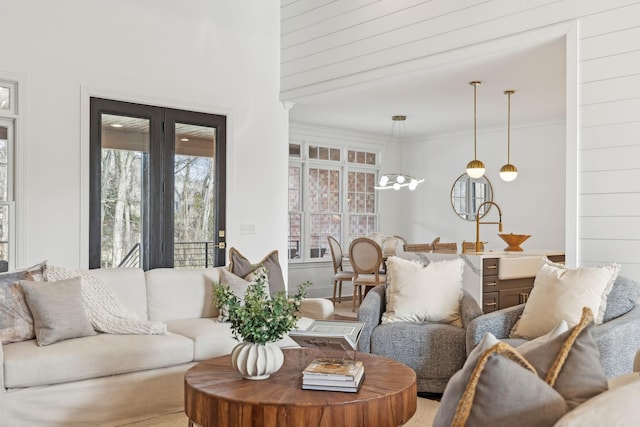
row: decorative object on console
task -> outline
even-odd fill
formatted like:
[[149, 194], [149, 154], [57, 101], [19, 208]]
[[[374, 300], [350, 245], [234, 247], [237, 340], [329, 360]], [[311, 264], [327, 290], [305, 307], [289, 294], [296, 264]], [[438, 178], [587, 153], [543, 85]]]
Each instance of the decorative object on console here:
[[247, 379], [263, 379], [267, 378], [281, 367], [284, 359], [280, 349], [275, 343], [296, 326], [300, 316], [300, 304], [306, 293], [305, 288], [311, 284], [306, 282], [298, 286], [298, 293], [289, 297], [283, 289], [270, 296], [266, 284], [267, 270], [256, 268], [256, 278], [248, 286], [243, 296], [236, 295], [227, 283], [223, 282], [213, 285], [214, 303], [219, 309], [227, 308], [233, 338], [239, 341], [244, 340], [234, 348], [231, 354], [232, 365]]
[[482, 161], [477, 159], [477, 86], [482, 83], [479, 81], [473, 81], [468, 83], [474, 87], [474, 159], [467, 164], [466, 169], [467, 174], [472, 178], [476, 179], [482, 177], [485, 171], [485, 166]]
[[507, 138], [508, 136], [507, 164], [503, 165], [500, 170], [499, 174], [502, 180], [509, 182], [515, 180], [517, 176], [518, 172], [517, 168], [512, 164], [510, 162], [510, 133], [511, 111], [511, 95], [516, 92], [513, 90], [507, 90], [503, 93], [508, 96], [508, 119]]
[[524, 251], [520, 246], [523, 242], [527, 240], [532, 235], [516, 234], [511, 233], [507, 234], [497, 234], [508, 246], [503, 250], [508, 251]]
[[[415, 177], [414, 176], [402, 173], [385, 173], [380, 178], [378, 185], [373, 188], [378, 190], [389, 189], [399, 190], [404, 187], [408, 187], [412, 191], [416, 189], [419, 183], [423, 183], [424, 179]], [[402, 133], [400, 124], [406, 120], [406, 115], [394, 115], [392, 118], [392, 128], [390, 136], [386, 146], [385, 147], [385, 151], [390, 142], [394, 139], [394, 135], [397, 127], [398, 137], [398, 144], [401, 145], [401, 141]]]

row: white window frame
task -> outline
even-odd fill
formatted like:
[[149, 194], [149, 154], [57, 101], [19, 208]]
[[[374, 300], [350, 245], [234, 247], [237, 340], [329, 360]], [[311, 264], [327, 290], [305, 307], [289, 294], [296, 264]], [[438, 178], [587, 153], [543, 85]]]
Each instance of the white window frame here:
[[[312, 213], [309, 208], [307, 197], [309, 185], [309, 178], [308, 173], [310, 168], [316, 168], [334, 170], [338, 170], [340, 174], [340, 203], [339, 212], [335, 213], [340, 216], [340, 241], [344, 252], [348, 252], [349, 238], [349, 220], [350, 214], [348, 204], [348, 172], [373, 172], [377, 181], [380, 173], [380, 159], [381, 155], [379, 151], [353, 146], [345, 146], [307, 141], [298, 141], [290, 140], [291, 144], [300, 145], [301, 152], [300, 157], [289, 157], [288, 166], [297, 166], [301, 168], [301, 211], [302, 215], [301, 224], [301, 230], [300, 257], [287, 260], [291, 264], [314, 263], [325, 263], [331, 261], [330, 254], [327, 241], [326, 251], [329, 255], [322, 258], [310, 258], [311, 222], [310, 218]], [[309, 146], [318, 146], [341, 150], [340, 161], [315, 159], [308, 158]], [[348, 150], [355, 151], [362, 151], [376, 153], [376, 165], [370, 165], [348, 162]], [[380, 223], [379, 210], [379, 200], [376, 196], [374, 212], [368, 214], [376, 217], [376, 223], [378, 227]]]
[[0, 126], [7, 128], [7, 200], [4, 201], [0, 200], [0, 206], [6, 206], [8, 213], [8, 239], [7, 243], [8, 257], [7, 261], [9, 270], [16, 268], [17, 257], [16, 228], [17, 219], [16, 214], [15, 190], [16, 186], [15, 168], [16, 160], [16, 145], [18, 122], [18, 82], [0, 79], [0, 86], [9, 88], [9, 109], [0, 109]]

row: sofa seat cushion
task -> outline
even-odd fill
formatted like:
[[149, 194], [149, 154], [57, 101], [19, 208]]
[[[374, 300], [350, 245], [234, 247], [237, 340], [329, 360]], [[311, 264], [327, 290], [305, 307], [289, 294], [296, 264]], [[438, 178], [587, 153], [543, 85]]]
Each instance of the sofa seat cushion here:
[[[200, 318], [176, 320], [168, 322], [168, 330], [173, 333], [185, 336], [193, 341], [193, 357], [194, 361], [199, 361], [231, 353], [233, 349], [239, 342], [231, 337], [230, 322], [220, 322], [215, 318]], [[299, 346], [292, 339], [287, 336], [276, 343], [283, 348], [294, 348]], [[305, 329], [311, 324], [313, 320], [305, 317], [299, 319], [297, 326], [298, 329]]]
[[232, 350], [239, 342], [232, 338], [230, 328], [231, 323], [225, 322], [219, 322], [217, 318], [195, 318], [193, 319], [186, 319], [169, 321], [167, 324], [169, 332], [185, 336], [193, 341], [193, 357], [194, 361], [199, 361], [231, 353]]
[[412, 368], [419, 378], [443, 378], [448, 379], [463, 367], [466, 357], [466, 330], [449, 324], [433, 323], [398, 322], [382, 324], [374, 329], [371, 336], [371, 353], [396, 360]]
[[193, 341], [183, 336], [175, 334], [159, 335], [122, 335], [98, 334], [98, 335], [62, 341], [46, 347], [39, 347], [35, 340], [24, 341], [3, 346], [4, 354], [4, 369], [5, 387], [10, 388], [18, 388], [54, 384], [171, 366], [190, 362], [193, 358]]

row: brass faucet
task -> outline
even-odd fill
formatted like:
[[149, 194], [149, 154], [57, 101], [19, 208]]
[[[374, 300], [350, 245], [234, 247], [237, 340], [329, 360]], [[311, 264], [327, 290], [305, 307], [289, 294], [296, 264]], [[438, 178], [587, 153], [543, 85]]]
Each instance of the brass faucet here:
[[[476, 214], [476, 239], [475, 244], [476, 252], [480, 252], [481, 243], [480, 240], [480, 224], [498, 224], [499, 228], [499, 232], [503, 232], [502, 223], [502, 215], [500, 207], [494, 202], [490, 201], [486, 201], [479, 205]], [[494, 205], [498, 209], [499, 217], [499, 222], [480, 222], [480, 213], [483, 206], [489, 204]]]

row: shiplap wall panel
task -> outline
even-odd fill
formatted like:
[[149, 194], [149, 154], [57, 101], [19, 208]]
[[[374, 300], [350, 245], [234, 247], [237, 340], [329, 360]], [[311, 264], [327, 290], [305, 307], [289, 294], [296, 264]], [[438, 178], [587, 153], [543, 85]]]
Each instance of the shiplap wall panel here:
[[624, 170], [615, 170], [609, 171], [605, 170], [593, 172], [580, 172], [580, 194], [605, 193], [627, 193], [640, 192], [640, 169], [628, 169]]
[[[579, 45], [581, 60], [586, 60], [611, 56], [623, 53], [638, 51], [638, 42], [640, 39], [640, 26], [634, 28], [622, 30], [591, 37], [586, 39], [582, 39]], [[640, 20], [637, 24], [640, 25]]]
[[[337, 47], [322, 43], [322, 36], [312, 38], [320, 52], [309, 48], [301, 38], [296, 47], [299, 56], [292, 55], [288, 48], [282, 51], [281, 80], [283, 99], [287, 99], [287, 93], [315, 93], [314, 84], [325, 86], [327, 81], [339, 81], [343, 78], [348, 83], [353, 75], [375, 72], [390, 66], [390, 72], [394, 72], [394, 65], [422, 58], [426, 56], [519, 33], [556, 23], [565, 22], [584, 16], [589, 16], [639, 2], [627, 0], [583, 0], [579, 2], [567, 0], [544, 0], [532, 1], [492, 0], [458, 12], [440, 16], [422, 26], [414, 26], [411, 31], [401, 31], [408, 27], [403, 23], [398, 23], [399, 28], [378, 27], [374, 43], [369, 43], [371, 38], [356, 32], [349, 37], [341, 38]], [[360, 13], [368, 13], [384, 3], [373, 3], [360, 9]], [[333, 21], [340, 18], [335, 18], [322, 23], [329, 35], [333, 34]], [[443, 3], [453, 8], [460, 3], [447, 0], [431, 0], [433, 4]], [[354, 13], [352, 25], [359, 26], [358, 16]], [[404, 2], [395, 2], [399, 11], [404, 9]], [[298, 19], [305, 21], [305, 14], [300, 14]], [[431, 16], [419, 16], [428, 20]], [[464, 12], [471, 13], [468, 19]]]
[[[427, 54], [438, 52], [456, 39], [453, 33], [469, 31], [477, 20], [478, 7], [470, 7], [454, 9], [450, 6], [440, 11], [440, 15], [430, 18], [427, 23], [420, 20], [421, 16], [404, 10], [393, 15], [388, 15], [373, 23], [369, 23], [321, 38], [311, 40], [307, 43], [302, 43], [281, 52], [282, 76], [287, 81], [289, 76], [308, 71], [314, 76], [317, 64], [323, 64], [321, 68], [322, 72], [337, 76], [343, 73], [346, 66], [350, 71], [363, 71], [381, 63], [392, 64], [406, 58], [407, 52], [415, 58]], [[374, 33], [358, 37], [363, 28]], [[500, 9], [500, 18], [509, 14], [508, 9]], [[411, 23], [403, 25], [403, 21], [408, 19]]]
[[[443, 2], [439, 1], [427, 2], [416, 0], [407, 3], [403, 9], [398, 10], [398, 5], [394, 2], [387, 0], [373, 9], [357, 10], [331, 21], [331, 26], [312, 26], [283, 37], [281, 60], [283, 64], [295, 59], [318, 54], [318, 60], [323, 60], [322, 55], [328, 51], [339, 57], [346, 49], [357, 55], [375, 52], [377, 44], [381, 48], [396, 47], [408, 39], [407, 30], [414, 38], [424, 38], [443, 32], [441, 21], [448, 21], [448, 15], [467, 10], [473, 16], [474, 6], [483, 3], [487, 0], [468, 0], [460, 2]], [[456, 16], [460, 21], [458, 25], [463, 25], [474, 17], [466, 18], [461, 14]]]
[[283, 3], [281, 3], [281, 21], [291, 20], [295, 18], [302, 17], [311, 11], [323, 8], [326, 4], [337, 3], [341, 0], [298, 0], [294, 2], [288, 2], [283, 8]]
[[634, 51], [618, 55], [584, 61], [580, 63], [581, 82], [586, 83], [605, 79], [609, 79], [640, 74], [640, 51]]
[[612, 240], [590, 239], [581, 239], [582, 258], [585, 261], [605, 263], [611, 261], [623, 264], [638, 264], [640, 260], [637, 255], [640, 253], [640, 240]]
[[629, 216], [640, 217], [640, 193], [606, 193], [602, 194], [581, 194], [579, 201], [579, 207], [580, 215], [584, 217], [598, 216], [599, 217], [612, 217]]
[[[640, 228], [637, 227], [638, 217], [586, 217], [581, 219], [579, 227], [581, 238], [586, 239], [611, 240], [640, 240]], [[640, 257], [637, 261], [640, 262]]]
[[[288, 18], [281, 21], [281, 38], [282, 48], [288, 47], [289, 45], [305, 41], [315, 36], [318, 37], [331, 31], [325, 25], [335, 25], [334, 22], [338, 20], [347, 20], [351, 13], [358, 13], [362, 16], [368, 10], [363, 7], [376, 3], [381, 4], [386, 0], [350, 0], [348, 1], [340, 1], [328, 3], [322, 7], [307, 11], [302, 19]], [[346, 25], [354, 25], [351, 21]], [[423, 0], [413, 0], [416, 1], [425, 1]]]
[[639, 25], [640, 7], [640, 3], [636, 3], [625, 5], [612, 7], [612, 9], [603, 12], [582, 17], [580, 21], [580, 35], [581, 39], [585, 39], [591, 37], [637, 27]]
[[640, 140], [637, 145], [629, 146], [614, 147], [586, 150], [582, 150], [580, 158], [580, 172], [606, 171], [632, 169], [638, 168], [638, 164], [640, 157]]
[[629, 99], [589, 105], [580, 107], [581, 118], [586, 126], [597, 126], [640, 121], [640, 98]]
[[580, 104], [585, 105], [628, 99], [640, 98], [640, 74], [628, 76], [590, 82], [582, 85], [581, 89]]
[[[329, 5], [323, 10], [311, 11], [305, 18], [305, 25], [295, 30], [289, 31], [282, 31], [281, 38], [281, 48], [284, 54], [292, 45], [306, 44], [311, 49], [311, 45], [307, 44], [315, 40], [323, 40], [327, 42], [318, 50], [325, 50], [340, 45], [331, 42], [332, 37], [339, 33], [343, 38], [342, 43], [351, 42], [350, 31], [354, 29], [361, 32], [356, 35], [356, 40], [364, 38], [371, 33], [368, 29], [367, 24], [379, 25], [391, 16], [400, 14], [404, 11], [419, 5], [425, 5], [429, 6], [433, 4], [431, 0], [406, 0], [401, 3], [402, 7], [392, 0], [378, 0], [373, 7], [365, 7], [371, 4], [371, 0], [357, 0], [353, 2], [340, 2]], [[386, 28], [379, 28], [384, 32]]]
[[636, 4], [619, 8], [597, 15], [589, 16], [580, 21], [580, 34], [582, 38], [579, 44], [581, 80], [580, 133], [579, 193], [578, 265], [588, 265], [613, 261], [623, 264], [622, 273], [640, 281], [640, 169], [637, 161], [640, 157], [640, 86], [640, 6]]
[[603, 126], [585, 127], [580, 130], [580, 143], [581, 149], [586, 150], [605, 147], [614, 147], [640, 144], [640, 122], [632, 122]]

